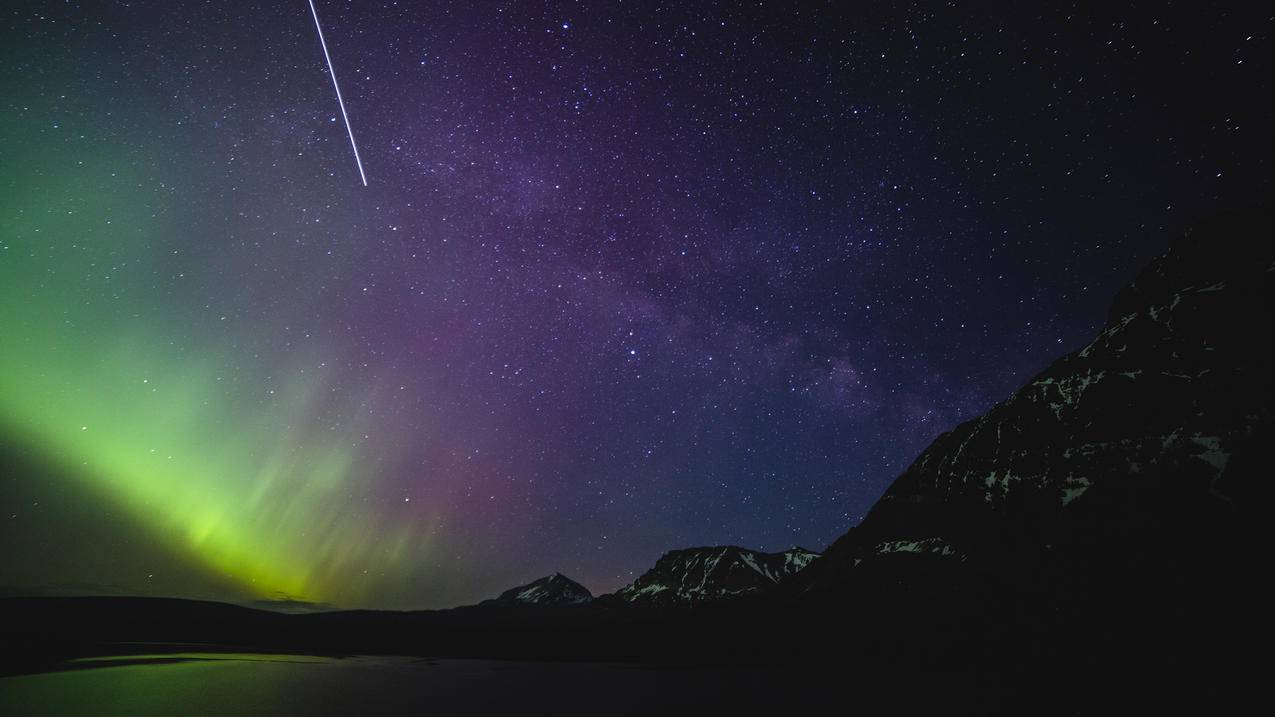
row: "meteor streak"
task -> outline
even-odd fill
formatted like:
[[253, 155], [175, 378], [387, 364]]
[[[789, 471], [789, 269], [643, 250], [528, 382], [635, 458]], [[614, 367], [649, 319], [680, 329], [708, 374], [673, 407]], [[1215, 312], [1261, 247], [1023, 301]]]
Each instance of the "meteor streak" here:
[[363, 186], [367, 187], [367, 181], [354, 137], [332, 63], [313, 0], [308, 0], [326, 61], [340, 107]]

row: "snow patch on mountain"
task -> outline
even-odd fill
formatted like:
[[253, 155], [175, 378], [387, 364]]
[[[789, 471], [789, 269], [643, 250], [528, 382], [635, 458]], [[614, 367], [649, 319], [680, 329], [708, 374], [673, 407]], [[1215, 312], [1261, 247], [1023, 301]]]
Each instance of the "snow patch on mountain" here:
[[532, 605], [571, 605], [587, 603], [593, 600], [592, 594], [580, 584], [558, 573], [542, 578], [528, 584], [513, 588], [502, 593], [496, 602]]
[[906, 553], [933, 554], [943, 556], [962, 556], [952, 545], [942, 539], [935, 537], [930, 538], [893, 540], [880, 543], [875, 548], [876, 554], [881, 555], [896, 553]]
[[660, 558], [656, 565], [632, 583], [616, 592], [616, 596], [630, 603], [691, 603], [730, 598], [758, 591], [774, 585], [805, 568], [819, 556], [811, 551], [795, 548], [777, 553], [764, 553], [734, 546], [720, 546], [671, 551]]

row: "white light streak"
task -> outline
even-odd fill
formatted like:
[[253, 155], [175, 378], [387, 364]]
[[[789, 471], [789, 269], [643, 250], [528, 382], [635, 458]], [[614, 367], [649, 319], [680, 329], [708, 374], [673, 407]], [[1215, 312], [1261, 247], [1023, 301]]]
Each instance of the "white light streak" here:
[[313, 0], [308, 0], [309, 4], [333, 84], [352, 148], [363, 186], [368, 186], [367, 181], [343, 100], [332, 63]]

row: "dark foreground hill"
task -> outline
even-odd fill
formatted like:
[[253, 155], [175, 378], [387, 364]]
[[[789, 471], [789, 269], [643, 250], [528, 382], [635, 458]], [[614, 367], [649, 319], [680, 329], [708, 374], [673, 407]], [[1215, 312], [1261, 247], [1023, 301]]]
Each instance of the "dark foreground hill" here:
[[804, 569], [764, 590], [743, 590], [731, 600], [645, 605], [610, 599], [541, 605], [518, 602], [415, 613], [362, 611], [285, 615], [215, 604], [145, 599], [12, 599], [0, 602], [8, 669], [24, 670], [64, 655], [122, 649], [114, 643], [144, 641], [217, 643], [251, 649], [542, 659], [620, 660], [800, 668], [819, 681], [844, 680], [847, 695], [832, 711], [851, 711], [871, 690], [877, 703], [922, 694], [947, 712], [981, 712], [990, 695], [999, 709], [1019, 713], [1102, 714], [1193, 706], [1212, 713], [1225, 711], [1256, 683], [1250, 648], [1258, 645], [1259, 485], [1271, 477], [1275, 285], [1275, 216], [1270, 207], [1216, 218], [1178, 241], [1116, 297], [1106, 325], [1092, 343], [1060, 359], [996, 408], [938, 438], [894, 484], [865, 520]]

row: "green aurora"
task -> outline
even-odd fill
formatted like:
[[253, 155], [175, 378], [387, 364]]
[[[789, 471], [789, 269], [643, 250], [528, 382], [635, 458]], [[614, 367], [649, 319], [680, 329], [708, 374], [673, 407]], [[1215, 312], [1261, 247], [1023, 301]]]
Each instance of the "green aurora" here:
[[[269, 340], [229, 326], [197, 339], [171, 287], [187, 277], [172, 267], [181, 254], [181, 227], [138, 176], [123, 176], [137, 157], [83, 157], [71, 143], [51, 153], [39, 136], [15, 148], [41, 146], [40, 157], [8, 154], [16, 165], [42, 168], [10, 185], [0, 202], [5, 229], [0, 244], [0, 424], [6, 439], [29, 447], [59, 469], [48, 480], [69, 480], [101, 496], [175, 552], [239, 585], [245, 596], [356, 604], [367, 597], [382, 576], [428, 554], [434, 520], [387, 523], [366, 506], [375, 478], [356, 469], [369, 464], [367, 404], [375, 400], [376, 386], [353, 398], [342, 398], [321, 358], [298, 350], [271, 364], [253, 353]], [[209, 320], [229, 324], [224, 315]]]

